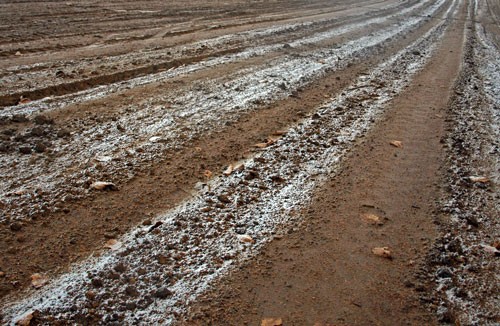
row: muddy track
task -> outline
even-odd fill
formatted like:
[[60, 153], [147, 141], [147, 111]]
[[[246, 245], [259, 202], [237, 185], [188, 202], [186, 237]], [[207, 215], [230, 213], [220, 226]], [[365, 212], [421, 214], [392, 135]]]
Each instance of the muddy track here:
[[[461, 34], [460, 29], [450, 27], [464, 22], [465, 3], [458, 0], [416, 2], [366, 2], [353, 6], [344, 1], [320, 10], [324, 3], [291, 3], [289, 15], [276, 14], [266, 5], [226, 17], [220, 7], [207, 18], [220, 17], [222, 27], [208, 28], [194, 24], [190, 30], [181, 19], [177, 28], [159, 29], [155, 22], [145, 29], [141, 21], [155, 14], [136, 12], [128, 17], [133, 26], [124, 40], [110, 40], [109, 55], [100, 58], [87, 49], [59, 61], [36, 61], [38, 53], [29, 58], [10, 58], [2, 73], [4, 105], [25, 96], [31, 100], [0, 110], [2, 188], [0, 289], [5, 320], [12, 321], [32, 311], [32, 322], [49, 323], [175, 323], [181, 320], [201, 320], [188, 312], [189, 306], [222, 278], [253, 260], [271, 242], [302, 230], [317, 189], [339, 174], [354, 145], [377, 126], [387, 107], [411, 84], [414, 77], [434, 58], [444, 36]], [[30, 274], [40, 273], [50, 281], [37, 291], [30, 290]], [[92, 26], [105, 33], [101, 26], [120, 26], [125, 18], [105, 19]], [[95, 181], [113, 182], [112, 192], [93, 189]], [[140, 51], [158, 37], [163, 40], [156, 48]], [[110, 238], [118, 244], [110, 251], [101, 249]], [[83, 80], [80, 75], [99, 67], [100, 72]], [[483, 22], [492, 16], [491, 11], [483, 10]], [[32, 80], [30, 85], [14, 80], [19, 77]], [[257, 18], [260, 12], [266, 12], [269, 18]], [[107, 55], [105, 46], [98, 55]], [[429, 192], [429, 201], [437, 195]]]

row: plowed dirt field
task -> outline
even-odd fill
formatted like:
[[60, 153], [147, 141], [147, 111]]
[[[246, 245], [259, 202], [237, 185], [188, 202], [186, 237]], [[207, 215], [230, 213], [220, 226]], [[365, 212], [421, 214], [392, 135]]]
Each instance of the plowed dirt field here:
[[9, 325], [403, 325], [496, 325], [500, 323], [500, 191], [500, 3], [494, 0], [461, 0], [165, 1], [7, 1], [0, 2], [0, 322]]

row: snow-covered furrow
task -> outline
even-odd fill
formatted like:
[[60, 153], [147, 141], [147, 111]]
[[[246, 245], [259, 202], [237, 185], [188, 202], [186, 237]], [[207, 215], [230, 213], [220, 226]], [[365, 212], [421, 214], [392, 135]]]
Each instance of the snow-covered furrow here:
[[[281, 43], [248, 48], [241, 52], [226, 56], [213, 58], [200, 62], [162, 72], [141, 77], [137, 77], [127, 81], [118, 82], [67, 95], [51, 98], [47, 98], [6, 108], [0, 111], [0, 117], [6, 117], [21, 113], [28, 114], [60, 108], [73, 103], [79, 103], [104, 97], [116, 92], [139, 86], [155, 83], [217, 66], [260, 56], [282, 49], [287, 43]], [[231, 44], [237, 44], [244, 41], [248, 44], [255, 40], [260, 38], [255, 36], [265, 37], [279, 33], [291, 33], [305, 27], [310, 27], [331, 21], [326, 19], [318, 22], [309, 22], [270, 27], [266, 29], [260, 29], [222, 36], [213, 39], [200, 41], [188, 46], [180, 47], [174, 56], [179, 57], [184, 52], [194, 51], [201, 48], [222, 49]], [[339, 27], [335, 27], [325, 32], [316, 33], [310, 36], [305, 36], [294, 41], [290, 45], [298, 47], [322, 42], [330, 38], [365, 28], [370, 25], [379, 24], [389, 20], [394, 20], [414, 12], [430, 2], [430, 0], [426, 0], [398, 12], [397, 16], [389, 16], [373, 18]], [[29, 76], [24, 76], [16, 74], [15, 78], [22, 78], [28, 80], [37, 80], [36, 74], [44, 74], [40, 72], [28, 72]], [[106, 62], [127, 62], [129, 54], [121, 58], [107, 58]], [[161, 57], [153, 57], [149, 60], [159, 61]], [[147, 53], [139, 53], [140, 56], [151, 55]], [[8, 84], [10, 80], [3, 80], [3, 83]], [[69, 65], [77, 64], [74, 62]], [[163, 56], [166, 54], [158, 54]]]
[[[131, 178], [127, 162], [146, 162], [161, 154], [164, 150], [178, 148], [190, 140], [237, 119], [242, 114], [256, 108], [256, 103], [269, 102], [289, 96], [292, 92], [328, 71], [344, 68], [364, 55], [368, 55], [388, 40], [403, 34], [421, 24], [424, 18], [420, 17], [411, 17], [390, 27], [348, 42], [332, 49], [324, 49], [305, 53], [300, 57], [281, 58], [269, 63], [264, 68], [243, 70], [221, 80], [198, 83], [200, 90], [192, 89], [183, 94], [170, 94], [152, 99], [139, 107], [135, 104], [130, 106], [126, 114], [116, 121], [100, 124], [73, 136], [70, 142], [60, 141], [54, 145], [56, 152], [50, 159], [50, 172], [47, 168], [48, 160], [43, 157], [35, 161], [27, 157], [20, 157], [14, 154], [0, 155], [1, 171], [12, 183], [4, 182], [1, 189], [2, 199], [6, 205], [25, 203], [10, 211], [13, 218], [20, 214], [20, 210], [30, 208], [34, 213], [42, 205], [55, 206], [49, 201], [62, 200], [69, 195], [77, 198], [85, 195], [84, 184], [95, 182], [103, 166], [108, 173], [116, 175], [120, 173], [126, 178]], [[424, 11], [424, 16], [431, 15], [445, 4], [446, 0], [440, 0]], [[122, 132], [117, 129], [117, 125], [125, 126], [128, 132]], [[72, 183], [77, 186], [78, 190], [67, 188]], [[12, 167], [11, 161], [16, 161], [16, 165]], [[50, 193], [49, 197], [40, 193]]]
[[[75, 70], [75, 68], [86, 70], [92, 66], [103, 68], [113, 66], [118, 62], [122, 65], [133, 62], [139, 62], [143, 64], [148, 61], [159, 62], [169, 60], [169, 58], [180, 56], [184, 53], [195, 53], [198, 49], [209, 48], [215, 51], [232, 44], [242, 44], [239, 46], [247, 46], [270, 36], [279, 36], [285, 34], [295, 34], [303, 32], [310, 28], [317, 28], [327, 24], [337, 23], [341, 19], [337, 18], [325, 18], [314, 21], [310, 21], [277, 25], [266, 28], [258, 28], [237, 33], [224, 35], [205, 40], [199, 41], [189, 44], [168, 49], [147, 50], [139, 52], [113, 56], [100, 59], [79, 61], [71, 60], [62, 62], [58, 62], [56, 66], [52, 63], [38, 63], [31, 65], [14, 66], [5, 69], [6, 74], [0, 78], [0, 83], [7, 85], [17, 85], [15, 88], [16, 92], [23, 89], [27, 91], [35, 89], [37, 84], [33, 83], [27, 88], [17, 84], [27, 80], [33, 81], [46, 79], [60, 69], [68, 69]], [[396, 2], [390, 3], [378, 9], [378, 11], [390, 10], [402, 5]], [[68, 82], [67, 78], [62, 79], [57, 79], [51, 78], [48, 82], [52, 85], [62, 84]], [[7, 88], [3, 90], [0, 90], [0, 94], [8, 94], [13, 89]], [[424, 2], [416, 4], [413, 9], [423, 6]], [[357, 16], [352, 16], [348, 18], [356, 18]], [[367, 13], [357, 15], [362, 16]], [[344, 16], [342, 20], [347, 19]]]
[[[447, 193], [443, 201], [443, 212], [449, 215], [449, 220], [443, 227], [444, 234], [435, 246], [430, 256], [436, 283], [436, 291], [441, 300], [437, 309], [441, 321], [464, 325], [498, 325], [500, 299], [498, 295], [500, 288], [498, 273], [500, 263], [494, 252], [487, 251], [500, 236], [500, 203], [498, 196], [500, 165], [500, 53], [481, 24], [484, 18], [481, 6], [477, 0], [469, 3], [469, 27], [466, 31], [465, 60], [456, 87], [457, 95], [453, 101], [450, 117], [453, 125], [448, 141], [448, 164]], [[474, 183], [471, 178], [484, 177], [489, 180], [485, 183]]]
[[477, 49], [476, 55], [480, 58], [482, 63], [479, 67], [479, 72], [483, 80], [485, 94], [488, 100], [488, 104], [490, 108], [492, 141], [491, 152], [499, 154], [494, 160], [495, 167], [492, 172], [492, 179], [495, 184], [500, 185], [500, 54], [499, 50], [495, 45], [491, 38], [486, 35], [483, 27], [478, 23], [476, 23], [476, 28], [478, 40], [482, 46], [481, 48]]
[[[277, 235], [282, 235], [301, 224], [301, 209], [307, 206], [314, 189], [326, 179], [334, 175], [341, 161], [356, 139], [367, 131], [387, 104], [411, 82], [412, 76], [425, 65], [445, 31], [449, 21], [444, 20], [412, 44], [388, 59], [366, 75], [360, 77], [338, 97], [318, 108], [314, 114], [289, 130], [287, 134], [251, 159], [236, 168], [232, 174], [212, 180], [209, 187], [201, 190], [196, 196], [153, 221], [153, 226], [141, 226], [121, 239], [122, 247], [116, 251], [106, 253], [73, 267], [72, 271], [55, 280], [45, 288], [4, 309], [4, 316], [13, 323], [23, 316], [37, 310], [36, 317], [39, 322], [62, 320], [72, 323], [173, 324], [185, 311], [188, 305], [212, 283], [242, 262], [257, 254], [264, 244]], [[415, 51], [421, 52], [420, 56], [414, 56]]]

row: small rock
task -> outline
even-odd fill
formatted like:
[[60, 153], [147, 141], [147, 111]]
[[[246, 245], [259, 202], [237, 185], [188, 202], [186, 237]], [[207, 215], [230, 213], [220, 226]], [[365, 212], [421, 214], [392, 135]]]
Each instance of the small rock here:
[[474, 226], [474, 227], [478, 227], [479, 225], [479, 223], [476, 217], [471, 215], [467, 216], [466, 215], [466, 220], [468, 224]]
[[37, 126], [30, 130], [29, 134], [32, 136], [37, 137], [41, 137], [45, 135], [46, 133], [46, 131], [41, 127]]
[[242, 242], [249, 243], [253, 243], [256, 241], [250, 236], [245, 234], [243, 235], [238, 235], [238, 239]]
[[140, 293], [139, 292], [135, 286], [127, 286], [125, 290], [125, 293], [130, 296], [135, 297], [139, 296]]
[[[30, 325], [33, 318], [33, 311], [29, 311], [23, 315], [16, 321], [16, 325], [19, 326], [28, 326]], [[16, 54], [17, 56], [17, 53]]]
[[36, 273], [32, 275], [31, 276], [31, 283], [34, 288], [39, 288], [45, 285], [48, 281], [48, 277], [42, 274]]
[[234, 170], [234, 168], [232, 164], [230, 164], [223, 172], [224, 175], [229, 176]]
[[0, 143], [0, 153], [5, 153], [9, 151], [10, 147], [8, 143]]
[[125, 306], [127, 310], [135, 310], [137, 308], [137, 304], [133, 302], [127, 302]]
[[27, 122], [29, 121], [27, 117], [24, 115], [20, 114], [16, 114], [11, 117], [11, 121], [17, 123], [22, 123]]
[[94, 287], [98, 287], [98, 288], [103, 286], [104, 285], [102, 280], [98, 278], [95, 278], [91, 280], [91, 282]]
[[236, 233], [242, 235], [246, 233], [246, 228], [242, 227], [237, 227], [235, 230]]
[[397, 148], [403, 148], [403, 144], [402, 141], [394, 140], [390, 142], [390, 146], [391, 145]]
[[37, 153], [41, 153], [45, 152], [47, 148], [45, 144], [41, 142], [37, 142], [35, 145], [34, 149]]
[[263, 318], [261, 322], [261, 326], [282, 326], [283, 324], [282, 319], [280, 318]]
[[168, 288], [164, 287], [162, 287], [155, 292], [154, 296], [158, 298], [163, 299], [167, 298], [172, 295], [172, 293]]
[[485, 252], [492, 254], [496, 256], [500, 256], [500, 251], [494, 246], [485, 245], [481, 245]]
[[53, 124], [54, 122], [54, 120], [45, 116], [46, 115], [37, 115], [33, 120], [35, 124], [40, 125], [49, 124]]
[[226, 203], [231, 203], [231, 201], [227, 195], [220, 195], [217, 197], [220, 202], [224, 203], [228, 204]]
[[58, 138], [65, 138], [70, 136], [70, 132], [67, 130], [63, 128], [59, 130], [58, 130], [56, 134]]
[[422, 55], [421, 54], [421, 52], [417, 50], [412, 51], [412, 54], [418, 56]]
[[32, 152], [32, 148], [28, 146], [20, 146], [19, 148], [19, 152], [26, 155], [27, 154], [31, 154]]
[[157, 256], [158, 263], [162, 265], [164, 265], [168, 263], [168, 258], [165, 256], [160, 254], [160, 255]]
[[378, 256], [389, 259], [392, 259], [392, 256], [390, 251], [388, 247], [377, 247], [372, 249], [372, 253]]
[[250, 180], [254, 180], [252, 179], [258, 178], [259, 175], [257, 171], [252, 170], [251, 169], [245, 177], [245, 180], [249, 181]]
[[111, 250], [115, 251], [121, 248], [123, 243], [115, 239], [111, 239], [107, 241], [104, 246], [105, 248], [109, 248]]
[[451, 278], [453, 274], [452, 273], [448, 268], [441, 268], [437, 270], [437, 276], [440, 278]]
[[123, 273], [127, 270], [127, 266], [126, 265], [122, 263], [118, 263], [114, 268], [115, 271], [119, 273]]
[[118, 190], [118, 189], [115, 184], [114, 184], [110, 182], [106, 182], [98, 181], [99, 182], [94, 182], [91, 186], [92, 189], [99, 190], [109, 190], [114, 191]]
[[404, 282], [404, 286], [408, 288], [411, 288], [415, 286], [415, 285], [412, 281], [408, 280], [405, 280]]
[[116, 232], [112, 231], [108, 231], [110, 232], [105, 232], [104, 235], [105, 238], [108, 239], [116, 239], [117, 237], [117, 236]]

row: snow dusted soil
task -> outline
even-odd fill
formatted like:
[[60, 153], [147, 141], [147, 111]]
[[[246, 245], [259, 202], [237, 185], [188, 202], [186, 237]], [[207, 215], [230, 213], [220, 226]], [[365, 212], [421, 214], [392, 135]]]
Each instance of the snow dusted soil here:
[[[89, 34], [79, 38], [62, 27], [63, 46], [26, 41], [22, 51], [7, 41], [0, 54], [9, 59], [0, 65], [0, 165], [0, 223], [17, 233], [31, 221], [60, 212], [67, 203], [90, 201], [100, 193], [95, 182], [110, 182], [118, 190], [155, 164], [166, 162], [165, 153], [189, 147], [194, 141], [238, 121], [246, 113], [258, 114], [268, 104], [296, 96], [300, 90], [328, 75], [376, 57], [375, 64], [337, 94], [332, 94], [296, 123], [276, 132], [239, 162], [225, 162], [228, 167], [223, 173], [207, 171], [206, 179], [195, 186], [187, 199], [141, 225], [128, 225], [130, 231], [110, 240], [106, 251], [98, 250], [51, 278], [41, 275], [42, 284], [34, 289], [18, 289], [2, 299], [1, 317], [4, 323], [73, 324], [176, 324], [187, 314], [189, 305], [221, 278], [258, 254], [266, 244], [300, 228], [303, 218], [301, 211], [309, 205], [313, 194], [324, 181], [336, 176], [349, 150], [375, 125], [389, 103], [409, 86], [414, 76], [426, 66], [462, 6], [467, 6], [468, 18], [464, 47], [464, 60], [449, 108], [446, 171], [439, 222], [442, 234], [429, 254], [428, 265], [421, 277], [435, 285], [433, 291], [421, 297], [444, 323], [493, 324], [500, 322], [499, 278], [500, 204], [497, 186], [500, 179], [500, 55], [494, 36], [480, 25], [489, 14], [487, 2], [455, 0], [365, 2], [354, 8], [351, 1], [339, 1], [336, 10], [323, 10], [322, 2], [312, 2], [302, 14], [299, 4], [288, 14], [279, 14], [276, 8], [254, 8], [269, 13], [252, 22], [246, 15], [225, 21], [221, 12], [211, 18], [215, 23], [182, 23], [172, 28], [157, 15], [162, 9], [141, 10], [108, 8], [110, 15], [137, 14], [137, 28], [99, 36]], [[78, 112], [78, 105], [96, 103], [115, 113], [109, 119], [97, 114], [66, 119], [64, 125], [52, 117], [63, 112]], [[53, 52], [57, 60], [39, 60], [29, 52]], [[62, 55], [72, 47], [79, 47], [74, 57]], [[150, 28], [140, 23], [145, 15], [151, 20]], [[114, 104], [119, 95], [128, 103]], [[85, 53], [95, 48], [96, 55], [85, 57]], [[199, 32], [199, 39], [185, 37]]]
[[[451, 129], [448, 140], [447, 185], [443, 201], [443, 211], [447, 219], [442, 227], [444, 235], [430, 255], [431, 270], [435, 278], [439, 300], [438, 311], [441, 321], [466, 325], [477, 325], [482, 324], [495, 325], [500, 322], [500, 280], [498, 273], [500, 266], [499, 256], [500, 222], [500, 195], [498, 188], [500, 173], [500, 61], [498, 47], [493, 40], [494, 35], [487, 34], [480, 24], [471, 22], [467, 33], [466, 56], [463, 69], [455, 87], [455, 94], [450, 107], [451, 120], [449, 124]], [[475, 1], [470, 4], [469, 18], [474, 21], [484, 15], [485, 4], [479, 1]], [[486, 178], [481, 182], [477, 181], [479, 177]]]

